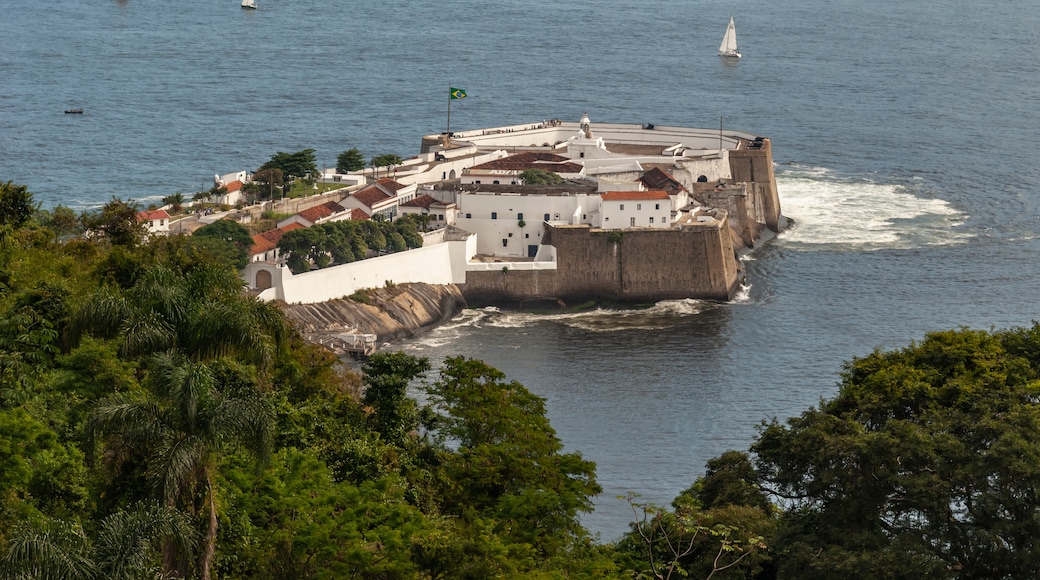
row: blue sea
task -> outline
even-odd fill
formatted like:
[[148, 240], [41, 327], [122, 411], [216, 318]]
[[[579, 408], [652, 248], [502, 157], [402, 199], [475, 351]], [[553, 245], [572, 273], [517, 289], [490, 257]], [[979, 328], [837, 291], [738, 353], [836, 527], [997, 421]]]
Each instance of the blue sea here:
[[[878, 349], [900, 348], [936, 329], [1021, 327], [1037, 319], [1040, 275], [1040, 4], [1026, 0], [904, 2], [869, 0], [751, 2], [685, 0], [532, 2], [259, 0], [259, 10], [242, 10], [236, 0], [92, 0], [6, 0], [0, 24], [0, 180], [28, 185], [44, 207], [94, 208], [114, 197], [155, 204], [162, 196], [208, 188], [214, 174], [256, 168], [277, 152], [314, 148], [320, 165], [332, 165], [341, 151], [357, 146], [367, 157], [388, 153], [407, 157], [418, 153], [421, 135], [446, 130], [449, 86], [466, 89], [468, 97], [451, 105], [451, 128], [461, 130], [557, 118], [576, 121], [586, 110], [593, 121], [735, 128], [771, 138], [783, 211], [795, 225], [745, 258], [748, 285], [733, 303], [682, 301], [661, 303], [648, 310], [549, 315], [473, 310], [432, 333], [393, 346], [439, 360], [450, 353], [481, 358], [547, 399], [551, 421], [568, 448], [596, 462], [604, 493], [585, 523], [607, 541], [625, 532], [631, 513], [616, 497], [630, 491], [664, 505], [702, 474], [705, 461], [728, 449], [747, 449], [761, 420], [789, 417], [835, 393], [842, 362]], [[734, 16], [744, 58], [732, 63], [715, 55], [729, 17]]]

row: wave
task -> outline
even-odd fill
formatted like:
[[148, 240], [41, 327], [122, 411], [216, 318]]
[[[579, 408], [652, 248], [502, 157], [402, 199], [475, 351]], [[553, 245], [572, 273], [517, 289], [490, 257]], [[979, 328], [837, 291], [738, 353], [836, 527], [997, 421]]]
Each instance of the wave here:
[[[680, 325], [714, 305], [712, 302], [692, 299], [662, 301], [646, 308], [620, 309], [600, 308], [578, 312], [540, 313], [503, 310], [492, 307], [481, 309], [467, 309], [447, 323], [414, 340], [409, 349], [437, 348], [450, 343], [471, 329], [487, 328], [516, 329], [526, 328], [545, 323], [558, 324], [591, 332], [607, 332], [659, 330]], [[747, 299], [746, 286], [735, 300]]]
[[777, 183], [784, 215], [792, 219], [793, 225], [778, 236], [779, 244], [800, 249], [854, 249], [858, 250], [903, 249], [926, 246], [951, 245], [965, 242], [972, 235], [956, 230], [968, 216], [948, 202], [934, 197], [920, 185], [899, 185], [841, 178], [828, 169], [815, 167], [789, 166], [777, 169]]

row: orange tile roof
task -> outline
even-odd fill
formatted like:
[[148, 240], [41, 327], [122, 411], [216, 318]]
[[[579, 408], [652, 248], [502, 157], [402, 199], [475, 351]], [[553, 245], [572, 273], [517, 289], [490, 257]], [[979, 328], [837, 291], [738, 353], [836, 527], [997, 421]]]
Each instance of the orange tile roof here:
[[521, 171], [529, 169], [541, 169], [557, 173], [581, 173], [582, 165], [572, 162], [569, 158], [546, 152], [524, 152], [477, 165], [471, 169], [480, 170], [492, 170]]
[[241, 190], [244, 184], [241, 180], [236, 180], [229, 183], [224, 186], [230, 194], [231, 193]]
[[351, 195], [358, 201], [371, 208], [377, 203], [393, 198], [374, 184], [367, 187]]
[[278, 228], [253, 236], [253, 245], [251, 249], [251, 255], [262, 253], [276, 248], [278, 243], [285, 233], [306, 227], [296, 222], [291, 222], [285, 226]]
[[359, 208], [354, 208], [351, 212], [350, 220], [365, 220], [370, 219], [370, 215], [365, 212]]
[[395, 193], [400, 190], [408, 186], [395, 181], [390, 178], [379, 178], [375, 183], [390, 191]]
[[665, 200], [669, 199], [668, 193], [660, 190], [651, 190], [647, 191], [625, 191], [605, 192], [601, 194], [602, 201], [620, 201], [659, 200]]
[[343, 212], [345, 209], [337, 203], [330, 201], [318, 206], [315, 206], [299, 212], [297, 214], [313, 224], [324, 218]]
[[157, 210], [147, 210], [138, 212], [136, 215], [137, 221], [144, 221], [160, 219], [169, 219], [170, 215], [163, 209]]

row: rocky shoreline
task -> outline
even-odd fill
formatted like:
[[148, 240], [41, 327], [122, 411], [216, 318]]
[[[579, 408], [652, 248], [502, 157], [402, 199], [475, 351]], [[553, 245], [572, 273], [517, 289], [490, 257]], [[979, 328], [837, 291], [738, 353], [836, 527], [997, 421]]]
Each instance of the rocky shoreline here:
[[281, 308], [308, 341], [323, 344], [331, 343], [336, 334], [347, 332], [376, 335], [379, 344], [417, 335], [441, 324], [459, 314], [466, 306], [466, 301], [457, 286], [410, 283], [368, 290], [352, 298], [342, 298], [314, 304], [280, 304]]

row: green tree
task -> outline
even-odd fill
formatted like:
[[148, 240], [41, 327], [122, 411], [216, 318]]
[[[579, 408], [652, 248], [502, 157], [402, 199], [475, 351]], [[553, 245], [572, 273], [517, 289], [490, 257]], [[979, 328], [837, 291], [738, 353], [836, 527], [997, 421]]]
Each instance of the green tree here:
[[174, 356], [164, 354], [155, 356], [150, 371], [149, 394], [142, 398], [133, 394], [117, 393], [101, 401], [90, 418], [89, 432], [94, 439], [106, 438], [139, 453], [145, 458], [146, 472], [155, 496], [167, 506], [184, 510], [199, 517], [204, 523], [203, 546], [194, 564], [177, 557], [172, 544], [164, 545], [163, 566], [165, 572], [177, 572], [184, 576], [194, 568], [202, 579], [209, 579], [216, 548], [218, 518], [216, 472], [221, 452], [230, 444], [240, 445], [261, 461], [266, 460], [271, 450], [273, 419], [269, 406], [258, 392], [241, 389], [229, 393], [221, 389], [209, 365], [179, 360]]
[[144, 224], [137, 220], [138, 208], [135, 203], [114, 198], [97, 211], [84, 213], [82, 219], [85, 227], [88, 231], [98, 233], [114, 245], [129, 247], [137, 246], [145, 236], [146, 230]]
[[305, 149], [300, 151], [292, 153], [278, 152], [267, 162], [259, 168], [258, 172], [270, 169], [279, 169], [284, 175], [286, 182], [291, 182], [297, 179], [307, 177], [318, 172], [314, 154], [315, 149]]
[[387, 176], [392, 168], [401, 164], [402, 160], [397, 154], [384, 154], [382, 155], [376, 156], [371, 159], [370, 164], [373, 168], [377, 169], [383, 167], [387, 167]]
[[419, 412], [415, 400], [409, 397], [406, 391], [409, 383], [429, 370], [430, 366], [428, 359], [416, 357], [400, 352], [394, 353], [378, 353], [369, 358], [363, 366], [365, 389], [363, 403], [373, 409], [370, 419], [371, 428], [391, 444], [403, 445], [408, 434], [416, 430], [419, 425]]
[[237, 222], [225, 218], [206, 225], [193, 232], [192, 236], [202, 239], [212, 240], [227, 249], [221, 254], [233, 256], [232, 264], [238, 269], [245, 267], [248, 263], [253, 242], [252, 237], [247, 229]]
[[522, 183], [526, 185], [555, 185], [563, 183], [563, 179], [556, 173], [540, 169], [526, 169], [519, 176]]
[[592, 510], [591, 497], [602, 491], [594, 477], [595, 465], [575, 453], [562, 453], [563, 446], [545, 416], [544, 400], [532, 394], [516, 381], [505, 382], [503, 373], [479, 361], [454, 357], [446, 359], [438, 380], [426, 389], [440, 417], [431, 423], [439, 440], [457, 442], [457, 450], [445, 455], [445, 472], [452, 484], [443, 490], [444, 508], [450, 513], [475, 513], [495, 522], [495, 531], [517, 543], [531, 545], [543, 558], [558, 553], [584, 534], [577, 515]]
[[156, 504], [137, 503], [128, 509], [118, 511], [102, 521], [95, 537], [90, 538], [82, 528], [74, 523], [62, 520], [30, 520], [22, 522], [7, 545], [7, 553], [0, 566], [0, 570], [7, 578], [28, 580], [38, 578], [78, 580], [135, 580], [161, 577], [162, 571], [157, 557], [158, 547], [164, 538], [171, 539], [177, 550], [183, 554], [190, 553], [197, 541], [186, 517], [176, 510]]
[[79, 216], [69, 207], [63, 205], [59, 205], [54, 207], [51, 211], [41, 210], [37, 212], [39, 216], [39, 222], [43, 225], [52, 229], [59, 239], [65, 239], [70, 237], [79, 235], [83, 233], [83, 226]]
[[74, 335], [87, 333], [106, 339], [117, 339], [120, 344], [120, 355], [129, 358], [144, 358], [152, 354], [174, 349], [193, 360], [203, 361], [216, 358], [233, 356], [263, 367], [268, 364], [278, 343], [285, 338], [285, 321], [275, 307], [243, 295], [241, 281], [232, 270], [218, 265], [202, 265], [185, 275], [165, 266], [153, 266], [142, 274], [130, 289], [125, 291], [101, 289], [88, 298], [74, 317]]
[[363, 170], [366, 166], [364, 157], [357, 148], [353, 148], [344, 151], [337, 157], [336, 170], [337, 173], [345, 173]]
[[185, 200], [185, 196], [181, 192], [177, 192], [171, 195], [163, 197], [162, 201], [164, 205], [170, 205], [173, 212], [180, 212], [183, 207], [183, 204]]
[[265, 167], [261, 168], [253, 174], [253, 182], [259, 184], [256, 192], [262, 196], [265, 192], [268, 199], [275, 199], [275, 188], [282, 189], [286, 181], [286, 176], [281, 168], [275, 167]]
[[846, 364], [838, 396], [782, 424], [767, 423], [752, 448], [763, 483], [787, 505], [776, 543], [781, 576], [818, 577], [1013, 578], [1031, 576], [1040, 568], [1040, 498], [1034, 486], [1040, 479], [1040, 388], [1038, 359], [1040, 327], [991, 333], [969, 330], [929, 333], [923, 342], [893, 352], [876, 352]]
[[7, 225], [17, 228], [28, 222], [37, 209], [33, 196], [28, 190], [27, 186], [15, 184], [11, 181], [0, 183], [0, 225]]

